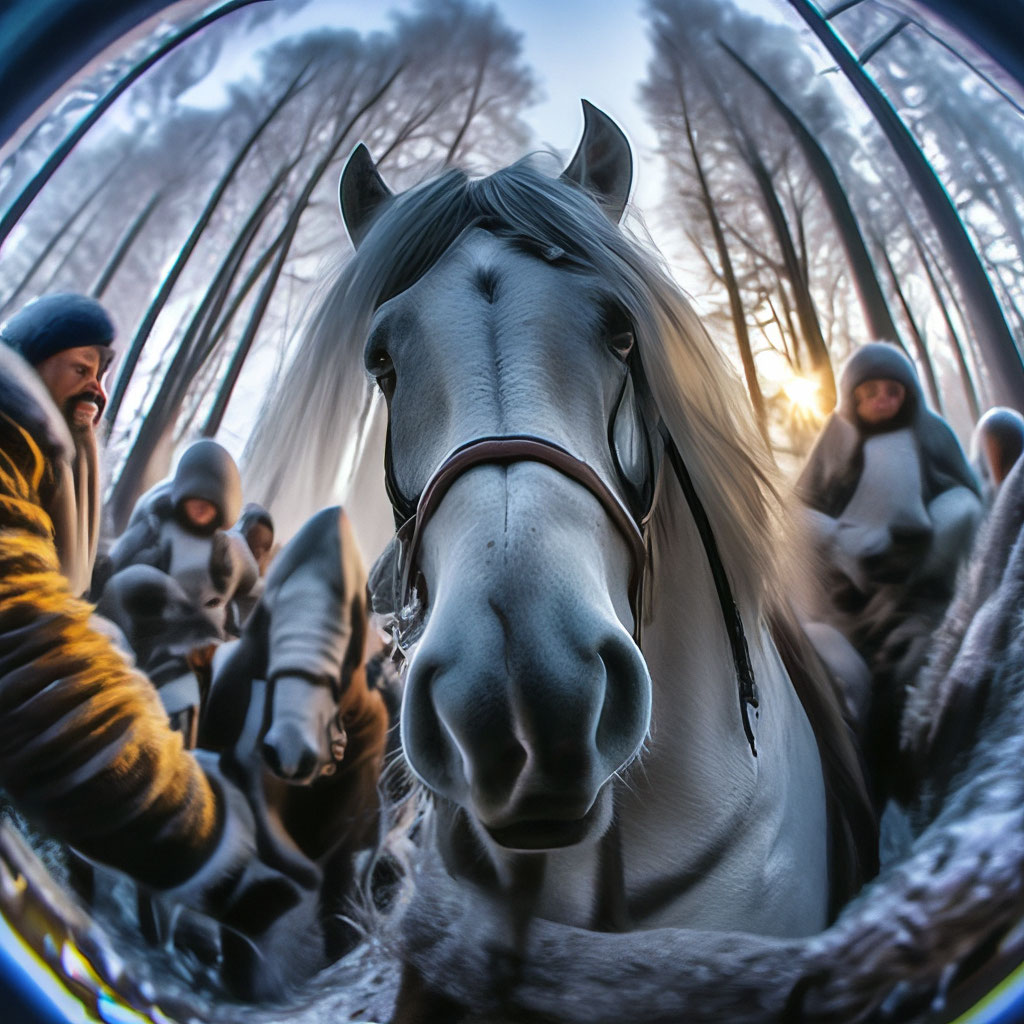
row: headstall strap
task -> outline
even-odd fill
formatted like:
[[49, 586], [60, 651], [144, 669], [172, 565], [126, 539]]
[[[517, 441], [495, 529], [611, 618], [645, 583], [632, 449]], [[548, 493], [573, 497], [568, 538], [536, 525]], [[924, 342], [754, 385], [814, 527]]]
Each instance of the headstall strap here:
[[661, 423], [659, 428], [663, 438], [666, 451], [688, 503], [704, 547], [725, 623], [738, 679], [741, 712], [745, 734], [753, 756], [757, 756], [755, 741], [749, 717], [749, 708], [757, 709], [759, 705], [751, 660], [741, 616], [733, 595], [708, 516], [698, 495], [684, 461], [665, 424]]

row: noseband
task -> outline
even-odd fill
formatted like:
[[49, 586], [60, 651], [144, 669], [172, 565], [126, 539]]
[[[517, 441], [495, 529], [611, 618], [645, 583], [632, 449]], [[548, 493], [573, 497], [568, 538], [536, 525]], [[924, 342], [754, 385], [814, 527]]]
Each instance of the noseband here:
[[[412, 513], [397, 530], [398, 556], [396, 565], [398, 606], [396, 610], [399, 646], [403, 646], [403, 633], [408, 637], [426, 602], [425, 583], [417, 567], [417, 557], [423, 531], [447, 492], [460, 476], [471, 468], [482, 465], [507, 465], [514, 462], [531, 461], [547, 465], [585, 488], [598, 500], [629, 546], [631, 557], [629, 593], [634, 625], [633, 637], [639, 644], [641, 599], [646, 552], [645, 526], [647, 517], [639, 524], [592, 467], [552, 441], [530, 435], [503, 435], [478, 438], [461, 445], [448, 455], [427, 482]], [[397, 490], [389, 472], [388, 491], [393, 497]]]

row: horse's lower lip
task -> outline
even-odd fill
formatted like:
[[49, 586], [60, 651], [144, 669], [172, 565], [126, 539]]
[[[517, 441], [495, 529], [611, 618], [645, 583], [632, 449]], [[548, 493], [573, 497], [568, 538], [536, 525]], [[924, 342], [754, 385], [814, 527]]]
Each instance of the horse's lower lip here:
[[597, 810], [592, 808], [582, 818], [567, 820], [561, 819], [547, 820], [541, 819], [525, 820], [501, 827], [485, 827], [490, 838], [501, 847], [512, 850], [536, 851], [573, 846], [584, 840], [590, 832]]

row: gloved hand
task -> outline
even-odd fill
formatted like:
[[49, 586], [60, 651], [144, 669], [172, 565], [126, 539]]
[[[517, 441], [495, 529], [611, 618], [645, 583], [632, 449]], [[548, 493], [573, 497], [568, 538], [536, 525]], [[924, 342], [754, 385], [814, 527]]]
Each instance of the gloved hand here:
[[244, 795], [222, 772], [217, 757], [199, 750], [197, 756], [223, 801], [224, 825], [217, 849], [202, 868], [189, 881], [164, 895], [188, 904], [220, 922], [223, 979], [237, 997], [249, 999], [277, 998], [324, 966], [325, 960], [319, 913], [321, 873], [314, 863], [298, 856], [285, 864], [277, 855], [272, 866], [259, 852], [255, 819]]

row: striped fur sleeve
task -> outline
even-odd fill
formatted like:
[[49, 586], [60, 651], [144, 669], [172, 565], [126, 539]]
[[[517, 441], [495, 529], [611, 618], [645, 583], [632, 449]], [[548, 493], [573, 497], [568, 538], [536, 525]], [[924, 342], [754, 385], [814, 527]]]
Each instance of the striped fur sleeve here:
[[90, 627], [91, 605], [74, 598], [59, 568], [50, 522], [38, 495], [49, 473], [45, 457], [31, 436], [10, 418], [0, 413], [0, 784], [32, 822], [97, 860], [127, 872], [146, 884], [162, 888], [179, 885], [194, 875], [212, 853], [222, 831], [222, 802], [194, 758], [183, 750], [181, 736], [170, 729], [154, 688], [145, 677], [132, 670], [107, 638]]

